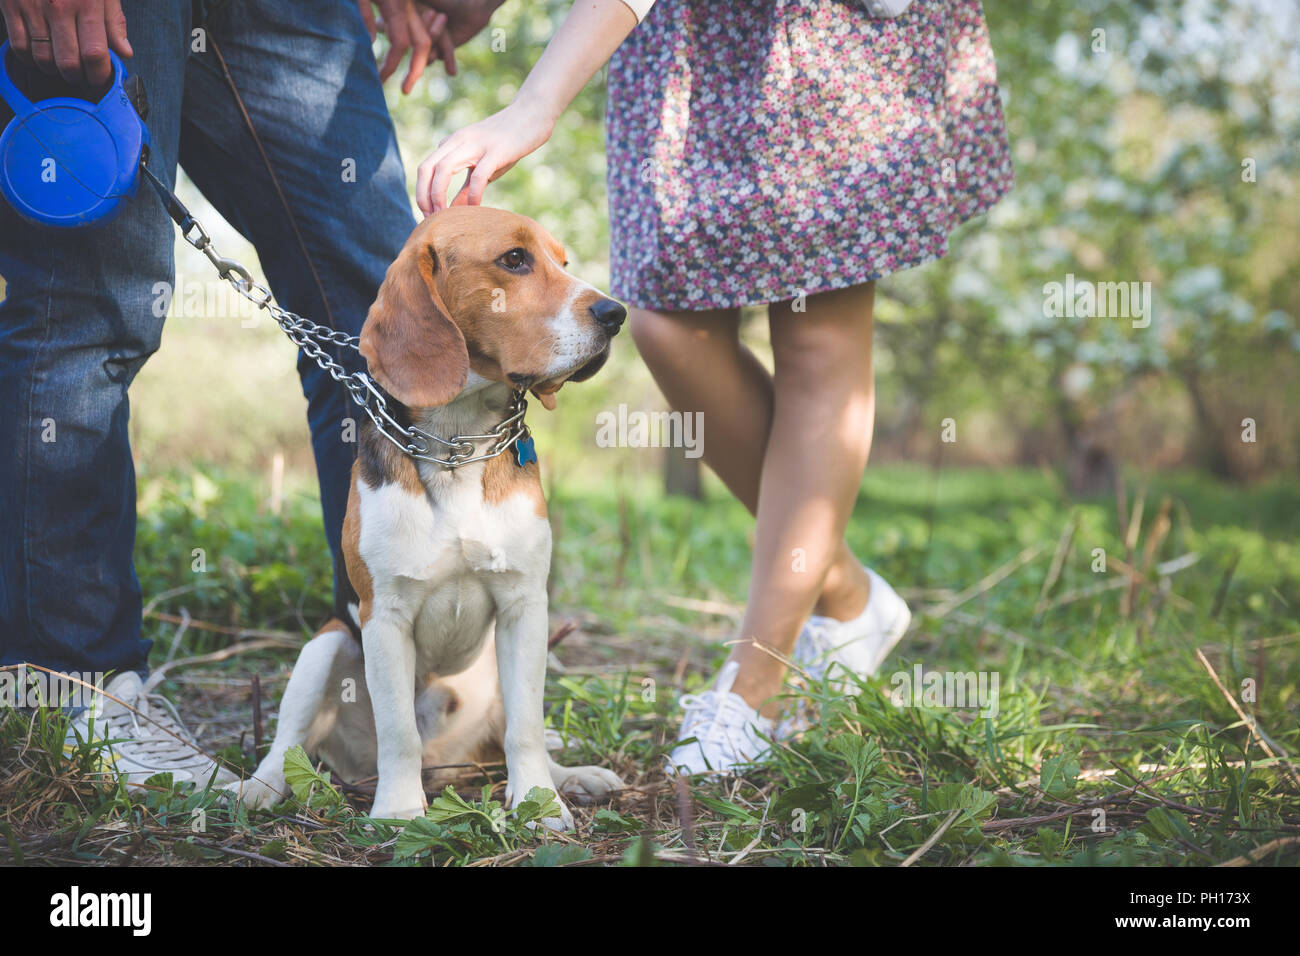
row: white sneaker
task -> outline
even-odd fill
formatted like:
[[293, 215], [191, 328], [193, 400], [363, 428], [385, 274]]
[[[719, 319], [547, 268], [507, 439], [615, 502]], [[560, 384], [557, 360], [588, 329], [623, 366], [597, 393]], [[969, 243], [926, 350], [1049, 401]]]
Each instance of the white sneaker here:
[[712, 690], [681, 697], [681, 703], [686, 708], [678, 740], [695, 737], [694, 741], [678, 745], [670, 755], [668, 773], [673, 774], [731, 774], [738, 765], [760, 761], [767, 756], [771, 745], [759, 735], [772, 736], [775, 722], [762, 716], [741, 697], [730, 690], [739, 671], [739, 663], [732, 661], [724, 665]]
[[193, 737], [181, 722], [172, 704], [160, 695], [145, 694], [140, 676], [133, 670], [112, 677], [104, 688], [105, 694], [94, 694], [92, 705], [70, 722], [64, 748], [67, 754], [81, 741], [113, 741], [99, 751], [101, 771], [126, 775], [128, 786], [139, 786], [155, 774], [170, 772], [174, 783], [193, 783], [200, 787], [206, 786], [216, 770], [215, 787], [238, 781], [237, 777], [200, 751]]
[[907, 604], [887, 582], [871, 569], [865, 568], [871, 582], [867, 605], [858, 617], [844, 622], [816, 615], [809, 618], [798, 638], [793, 655], [794, 661], [815, 680], [820, 680], [835, 665], [850, 673], [865, 677], [874, 675], [887, 656], [905, 634], [910, 624], [911, 614]]

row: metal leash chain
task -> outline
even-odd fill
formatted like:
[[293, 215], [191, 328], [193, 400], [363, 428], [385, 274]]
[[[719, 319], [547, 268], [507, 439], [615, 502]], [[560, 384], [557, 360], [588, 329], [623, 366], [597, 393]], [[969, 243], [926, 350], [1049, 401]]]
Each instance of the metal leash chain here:
[[[229, 282], [244, 298], [268, 312], [292, 342], [334, 380], [346, 388], [354, 402], [364, 410], [381, 434], [411, 458], [450, 468], [498, 457], [517, 442], [527, 442], [531, 433], [524, 420], [527, 408], [524, 388], [516, 389], [507, 410], [509, 414], [492, 432], [479, 435], [459, 435], [444, 439], [414, 426], [405, 426], [397, 422], [389, 412], [386, 398], [367, 373], [349, 371], [324, 351], [323, 344], [341, 346], [360, 353], [359, 337], [322, 326], [277, 305], [269, 289], [254, 280], [248, 270], [239, 262], [219, 255], [205, 229], [162, 181], [142, 162], [141, 169], [152, 183], [186, 242], [202, 253], [212, 264], [221, 278]], [[452, 450], [448, 458], [440, 458], [430, 453], [434, 442]], [[493, 442], [483, 454], [476, 454], [478, 442]]]

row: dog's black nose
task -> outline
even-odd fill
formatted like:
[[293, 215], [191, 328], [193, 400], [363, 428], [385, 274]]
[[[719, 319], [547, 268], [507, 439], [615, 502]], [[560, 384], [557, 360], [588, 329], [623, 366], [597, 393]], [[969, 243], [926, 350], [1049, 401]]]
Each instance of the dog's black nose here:
[[604, 331], [611, 336], [617, 333], [626, 318], [626, 309], [617, 301], [607, 298], [601, 298], [590, 306], [590, 311], [597, 322]]

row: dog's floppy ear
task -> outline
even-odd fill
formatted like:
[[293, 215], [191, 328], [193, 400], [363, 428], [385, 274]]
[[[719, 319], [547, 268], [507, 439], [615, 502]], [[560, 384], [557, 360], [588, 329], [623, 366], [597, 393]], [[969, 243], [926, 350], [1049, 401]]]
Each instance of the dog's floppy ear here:
[[370, 309], [360, 335], [360, 350], [374, 379], [398, 401], [412, 408], [447, 404], [462, 390], [468, 377], [469, 359], [464, 335], [450, 317], [433, 280], [439, 265], [434, 247], [427, 245], [404, 251], [389, 268], [374, 304]]

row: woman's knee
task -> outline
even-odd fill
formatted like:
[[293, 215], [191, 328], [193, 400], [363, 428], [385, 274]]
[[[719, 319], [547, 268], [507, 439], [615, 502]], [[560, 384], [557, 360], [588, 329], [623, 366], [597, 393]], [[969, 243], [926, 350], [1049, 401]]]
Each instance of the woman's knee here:
[[632, 337], [640, 353], [648, 359], [674, 351], [687, 337], [686, 327], [672, 314], [635, 308], [631, 308], [629, 312], [628, 322]]
[[691, 312], [664, 312], [633, 308], [629, 312], [629, 326], [634, 341], [642, 357], [650, 364], [681, 354], [684, 350], [716, 347], [722, 345], [733, 348], [738, 342], [738, 318], [727, 311]]
[[874, 285], [869, 283], [858, 287], [809, 296], [799, 310], [789, 302], [774, 304], [770, 310], [771, 343], [776, 364], [791, 370], [803, 368], [819, 375], [826, 368], [870, 364], [873, 320]]

